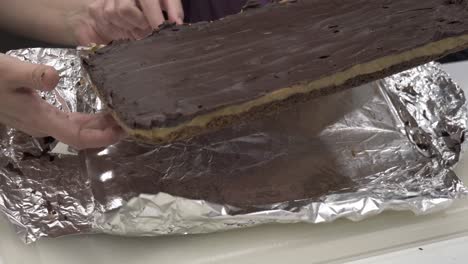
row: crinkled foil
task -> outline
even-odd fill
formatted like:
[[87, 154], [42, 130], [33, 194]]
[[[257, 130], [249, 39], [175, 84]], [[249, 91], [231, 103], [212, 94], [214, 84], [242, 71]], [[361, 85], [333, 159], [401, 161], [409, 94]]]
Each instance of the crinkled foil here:
[[[12, 129], [0, 127], [0, 208], [17, 228], [19, 235], [27, 244], [41, 238], [83, 233], [103, 233], [134, 236], [204, 233], [251, 226], [265, 223], [330, 222], [338, 218], [358, 220], [389, 210], [410, 210], [417, 214], [426, 214], [447, 208], [453, 200], [468, 194], [467, 190], [452, 169], [459, 159], [467, 125], [467, 114], [463, 92], [436, 63], [431, 63], [360, 87], [312, 101], [254, 122], [241, 124], [184, 142], [154, 146], [125, 141], [105, 149], [75, 152], [51, 140], [34, 140]], [[81, 66], [78, 52], [74, 50], [50, 49], [26, 49], [9, 53], [24, 60], [52, 65], [61, 72], [62, 80], [56, 92], [43, 94], [45, 99], [66, 111], [96, 112], [102, 107], [92, 92]]]

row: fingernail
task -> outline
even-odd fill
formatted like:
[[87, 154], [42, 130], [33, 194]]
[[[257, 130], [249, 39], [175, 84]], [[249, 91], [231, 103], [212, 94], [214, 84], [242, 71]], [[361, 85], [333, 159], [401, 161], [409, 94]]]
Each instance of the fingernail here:
[[46, 83], [44, 79], [45, 79], [46, 74], [45, 70], [41, 73], [39, 82], [40, 82], [41, 89], [43, 89], [47, 90], [48, 88]]
[[[60, 77], [56, 71], [48, 68], [47, 68], [45, 69], [44, 69], [40, 76], [40, 81], [43, 89], [48, 90], [54, 89], [58, 84], [60, 80]], [[48, 71], [50, 71], [50, 74], [47, 76]]]

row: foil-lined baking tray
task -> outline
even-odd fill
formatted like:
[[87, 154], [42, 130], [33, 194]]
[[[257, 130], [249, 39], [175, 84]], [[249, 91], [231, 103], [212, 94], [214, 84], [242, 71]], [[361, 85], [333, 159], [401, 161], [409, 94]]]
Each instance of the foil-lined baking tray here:
[[[18, 234], [27, 244], [42, 238], [87, 233], [104, 233], [129, 236], [149, 236], [214, 232], [266, 223], [331, 222], [339, 218], [346, 218], [357, 221], [387, 210], [410, 210], [417, 214], [427, 214], [447, 208], [454, 200], [468, 194], [467, 189], [451, 169], [459, 160], [467, 126], [467, 116], [464, 93], [437, 64], [431, 63], [363, 86], [308, 102], [250, 123], [244, 123], [187, 141], [164, 145], [146, 145], [128, 140], [104, 149], [77, 152], [52, 139], [33, 139], [11, 128], [0, 127], [0, 208], [17, 228]], [[92, 91], [86, 74], [81, 67], [79, 51], [62, 49], [25, 49], [8, 53], [24, 60], [52, 65], [60, 71], [62, 79], [56, 91], [42, 94], [46, 100], [65, 111], [97, 112], [102, 110], [102, 105]]]

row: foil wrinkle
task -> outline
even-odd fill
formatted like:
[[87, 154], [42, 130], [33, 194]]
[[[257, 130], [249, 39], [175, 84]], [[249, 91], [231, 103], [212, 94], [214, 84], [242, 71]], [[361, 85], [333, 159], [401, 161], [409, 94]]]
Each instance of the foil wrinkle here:
[[[318, 99], [254, 123], [241, 124], [190, 141], [154, 146], [125, 141], [104, 149], [77, 152], [52, 139], [33, 139], [11, 128], [0, 126], [0, 209], [17, 228], [19, 237], [28, 244], [44, 237], [56, 237], [73, 234], [104, 233], [127, 236], [147, 236], [214, 232], [269, 223], [323, 223], [342, 218], [358, 221], [388, 210], [409, 210], [419, 215], [432, 213], [449, 207], [454, 200], [468, 194], [467, 189], [452, 170], [460, 158], [467, 126], [466, 100], [463, 92], [436, 63], [430, 63], [341, 93]], [[102, 105], [91, 90], [91, 85], [81, 65], [80, 51], [64, 49], [27, 49], [8, 52], [13, 56], [27, 61], [55, 66], [62, 78], [55, 92], [41, 94], [45, 100], [65, 111], [97, 112], [102, 110]], [[280, 194], [288, 199], [280, 201]], [[246, 183], [245, 178], [254, 179]]]

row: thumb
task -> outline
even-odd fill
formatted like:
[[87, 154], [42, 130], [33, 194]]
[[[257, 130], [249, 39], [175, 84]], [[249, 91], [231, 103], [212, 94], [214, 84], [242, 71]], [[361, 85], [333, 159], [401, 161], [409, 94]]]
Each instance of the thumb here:
[[5, 71], [8, 73], [0, 75], [4, 75], [4, 80], [8, 83], [11, 88], [30, 88], [42, 91], [49, 91], [54, 89], [58, 83], [60, 79], [58, 72], [52, 67], [44, 65], [38, 64], [34, 64], [22, 61], [18, 59], [8, 56], [2, 58], [0, 58], [0, 64], [6, 64], [7, 67], [0, 67], [0, 71]]

